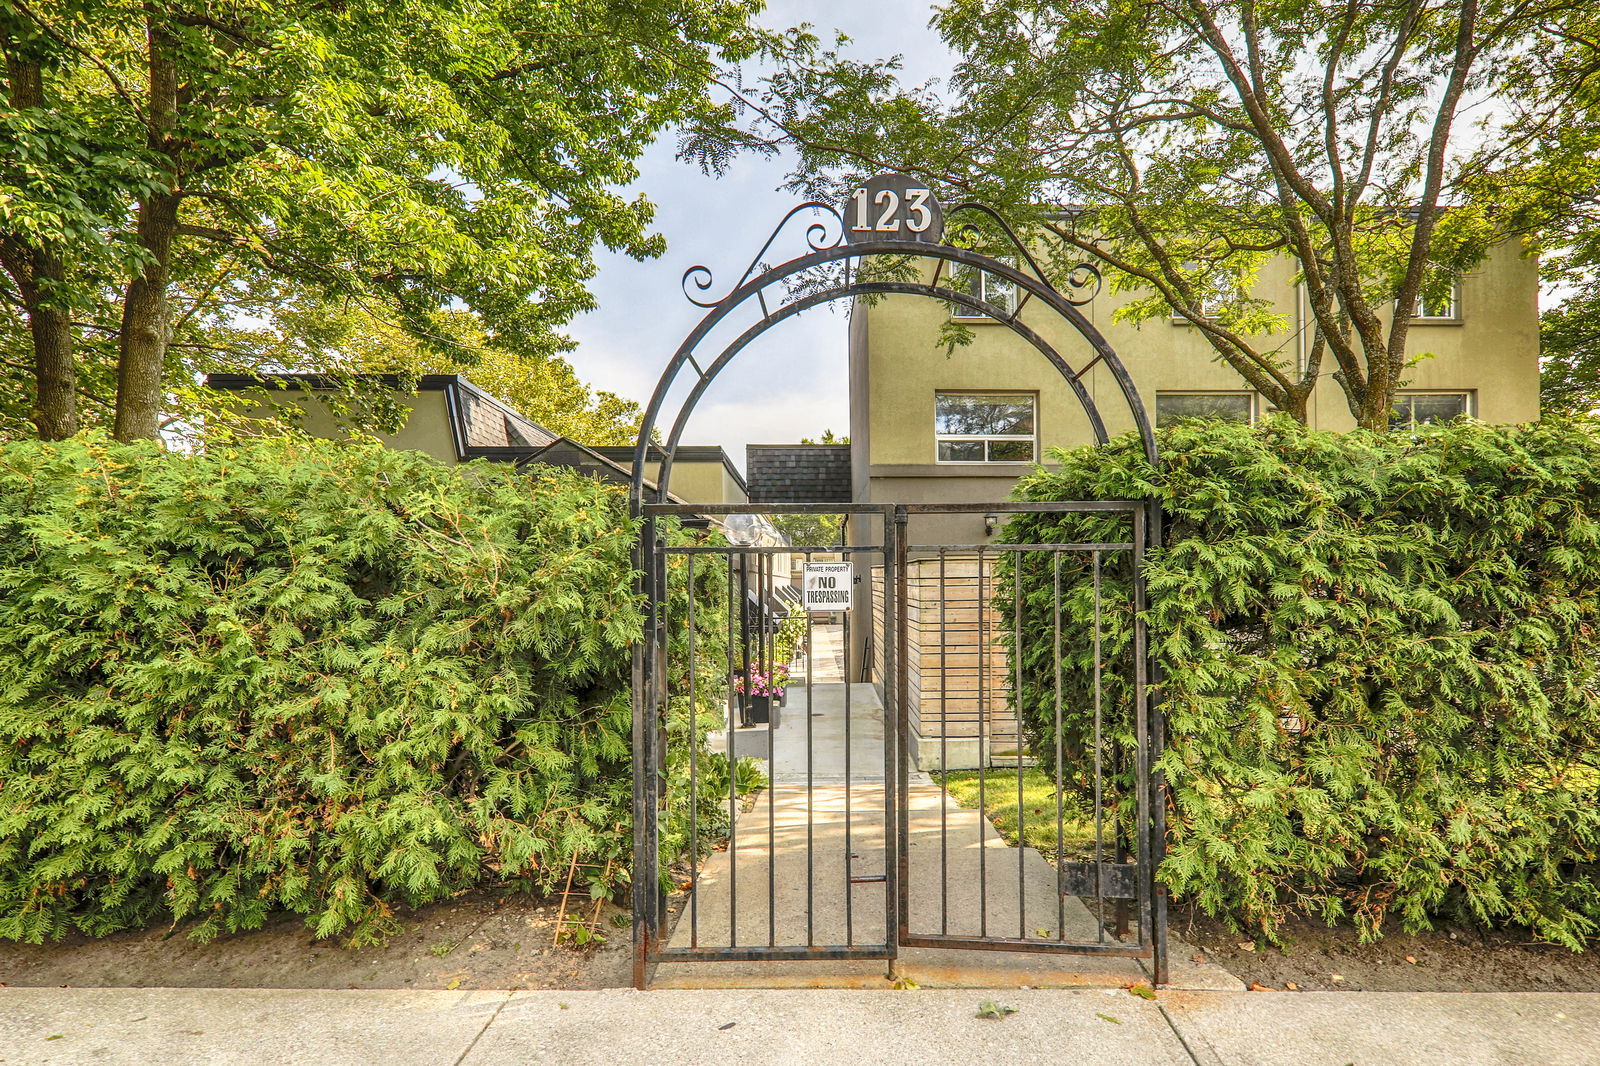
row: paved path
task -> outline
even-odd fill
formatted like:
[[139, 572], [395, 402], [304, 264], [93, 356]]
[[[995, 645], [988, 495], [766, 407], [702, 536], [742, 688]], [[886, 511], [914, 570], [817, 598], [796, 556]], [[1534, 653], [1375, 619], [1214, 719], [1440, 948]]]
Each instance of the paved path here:
[[[792, 687], [781, 725], [772, 734], [772, 785], [738, 821], [732, 847], [712, 854], [670, 942], [672, 948], [759, 946], [881, 946], [886, 941], [885, 885], [860, 879], [885, 874], [882, 707], [871, 684], [812, 684], [809, 706], [805, 688]], [[1058, 895], [1055, 869], [1037, 850], [1012, 848], [980, 812], [955, 805], [925, 773], [912, 774], [908, 791], [910, 931], [914, 935], [1021, 937], [1041, 945], [1038, 952], [903, 948], [895, 971], [925, 987], [1045, 987], [1124, 986], [1148, 977], [1144, 964], [1131, 958], [1049, 953], [1053, 941], [1112, 944], [1104, 923], [1081, 898]], [[660, 965], [653, 980], [657, 988], [758, 987], [887, 987], [887, 965], [881, 961], [854, 960], [821, 962], [672, 963]], [[1173, 939], [1171, 987], [1242, 991], [1244, 982], [1214, 963], [1195, 963], [1196, 949]]]
[[1600, 994], [1164, 993], [1152, 1003], [1119, 991], [1013, 990], [993, 997], [1017, 1010], [1002, 1022], [975, 1018], [982, 993], [971, 991], [868, 991], [804, 990], [529, 992], [343, 991], [166, 989], [0, 989], [0, 1061], [7, 1066], [412, 1066], [704, 1066], [710, 1062], [765, 1066], [896, 1066], [1082, 1064], [1113, 1066], [1591, 1066], [1600, 1063]]

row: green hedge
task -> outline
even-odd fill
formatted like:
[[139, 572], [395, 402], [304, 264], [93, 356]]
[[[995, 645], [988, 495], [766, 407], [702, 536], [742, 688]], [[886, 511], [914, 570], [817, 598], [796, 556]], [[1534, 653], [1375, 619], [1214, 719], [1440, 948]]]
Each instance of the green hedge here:
[[[1149, 470], [1130, 440], [1056, 455], [1062, 469], [1025, 479], [1018, 497], [1033, 500], [1160, 496], [1168, 516], [1164, 545], [1149, 558], [1150, 622], [1155, 653], [1164, 669], [1169, 746], [1160, 764], [1171, 786], [1169, 853], [1161, 874], [1176, 895], [1269, 936], [1288, 911], [1355, 920], [1368, 937], [1391, 915], [1413, 930], [1443, 918], [1528, 926], [1538, 937], [1580, 950], [1600, 926], [1600, 443], [1594, 424], [1554, 421], [1514, 428], [1463, 423], [1412, 434], [1316, 433], [1277, 419], [1260, 428], [1195, 423], [1161, 433], [1163, 472]], [[1068, 623], [1062, 659], [1068, 698], [1063, 740], [1069, 753], [1091, 750], [1087, 701], [1092, 663], [1087, 626]], [[1047, 642], [1024, 636], [1024, 715], [1038, 753], [1053, 758], [1053, 659]], [[1115, 749], [1127, 750], [1128, 609], [1108, 611], [1105, 649]], [[1024, 634], [1049, 632], [1046, 564], [1032, 557], [1024, 562]], [[1007, 533], [1014, 540], [1110, 535], [1106, 520], [1054, 521], [1028, 517]], [[1087, 604], [1086, 572], [1069, 564], [1064, 576], [1070, 618]], [[1126, 592], [1127, 568], [1107, 566], [1107, 594]]]
[[[302, 913], [316, 933], [369, 941], [392, 929], [393, 903], [423, 904], [478, 885], [550, 889], [565, 880], [570, 860], [617, 863], [609, 880], [590, 874], [598, 892], [625, 882], [630, 828], [628, 646], [642, 626], [628, 559], [634, 532], [618, 490], [566, 472], [525, 473], [492, 464], [450, 469], [423, 456], [376, 446], [283, 440], [216, 447], [197, 457], [81, 439], [0, 449], [0, 936], [37, 942], [75, 928], [94, 935], [156, 921], [192, 920], [197, 936], [257, 926], [274, 910]], [[673, 753], [687, 750], [688, 713], [678, 708]], [[702, 831], [726, 808], [708, 788]], [[706, 578], [700, 591], [714, 606], [727, 592]]]

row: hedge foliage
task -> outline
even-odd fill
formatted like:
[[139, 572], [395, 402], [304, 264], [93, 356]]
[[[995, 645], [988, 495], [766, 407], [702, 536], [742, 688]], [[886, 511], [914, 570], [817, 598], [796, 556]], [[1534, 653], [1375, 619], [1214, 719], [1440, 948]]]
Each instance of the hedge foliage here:
[[[1162, 472], [1149, 469], [1132, 441], [1058, 454], [1060, 472], [1038, 472], [1019, 486], [1019, 498], [1038, 500], [1160, 496], [1168, 517], [1164, 543], [1149, 559], [1150, 625], [1155, 654], [1163, 668], [1169, 746], [1159, 764], [1171, 786], [1169, 850], [1161, 875], [1175, 894], [1270, 937], [1288, 911], [1354, 919], [1369, 937], [1391, 916], [1413, 930], [1443, 919], [1526, 926], [1541, 938], [1580, 950], [1600, 929], [1600, 439], [1593, 424], [1552, 421], [1516, 428], [1464, 423], [1402, 435], [1316, 433], [1277, 419], [1260, 428], [1194, 423], [1161, 433]], [[1053, 683], [1046, 563], [1032, 556], [1024, 564], [1024, 713], [1037, 751], [1053, 759]], [[1093, 663], [1088, 626], [1070, 623], [1063, 635], [1067, 714], [1062, 733], [1069, 754], [1092, 750], [1088, 701]], [[1128, 750], [1129, 609], [1108, 604], [1103, 651], [1114, 730], [1107, 750]], [[1115, 535], [1108, 520], [1024, 518], [1007, 533], [1015, 540]], [[1087, 571], [1069, 563], [1063, 580], [1069, 618], [1085, 618]], [[1108, 562], [1104, 577], [1110, 600], [1126, 597], [1128, 570]]]
[[[0, 450], [0, 936], [37, 942], [75, 928], [94, 935], [156, 921], [191, 920], [199, 937], [259, 925], [273, 910], [303, 913], [316, 934], [371, 940], [390, 930], [393, 903], [423, 904], [475, 886], [555, 888], [572, 859], [614, 865], [610, 880], [591, 874], [598, 893], [624, 882], [630, 830], [628, 646], [642, 626], [628, 559], [634, 533], [618, 490], [563, 471], [530, 474], [499, 465], [447, 468], [419, 454], [317, 441], [258, 441], [187, 457], [90, 438]], [[678, 708], [672, 754], [680, 762], [690, 735], [688, 708]], [[725, 806], [708, 787], [700, 826], [714, 829]], [[700, 590], [713, 614], [726, 595], [708, 569]]]

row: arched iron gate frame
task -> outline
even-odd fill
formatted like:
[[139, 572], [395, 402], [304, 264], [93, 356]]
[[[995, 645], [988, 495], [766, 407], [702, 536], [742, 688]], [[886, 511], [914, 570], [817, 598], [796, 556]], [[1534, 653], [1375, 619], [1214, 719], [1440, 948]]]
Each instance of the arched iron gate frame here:
[[[629, 513], [642, 523], [634, 554], [637, 589], [647, 600], [645, 632], [632, 651], [634, 864], [632, 894], [635, 986], [647, 987], [649, 964], [656, 960], [667, 900], [659, 887], [659, 832], [656, 790], [663, 778], [666, 757], [665, 730], [647, 730], [647, 721], [663, 713], [662, 681], [666, 667], [660, 656], [666, 585], [665, 556], [656, 550], [655, 513], [737, 514], [743, 507], [670, 505], [669, 484], [676, 451], [695, 406], [723, 368], [768, 329], [809, 309], [840, 299], [891, 294], [918, 295], [981, 312], [1028, 342], [1057, 370], [1079, 401], [1100, 445], [1110, 440], [1100, 410], [1081, 380], [1095, 365], [1104, 364], [1117, 383], [1151, 466], [1160, 463], [1153, 428], [1134, 382], [1112, 346], [1078, 308], [1078, 302], [1053, 287], [1023, 242], [992, 208], [972, 201], [948, 208], [948, 217], [966, 211], [982, 214], [999, 227], [1034, 273], [1028, 274], [1005, 260], [945, 243], [886, 240], [845, 242], [842, 219], [830, 205], [814, 200], [792, 208], [777, 225], [735, 288], [711, 304], [688, 296], [691, 302], [709, 310], [678, 348], [661, 375], [644, 412], [633, 456]], [[1154, 876], [1165, 850], [1165, 784], [1156, 764], [1164, 745], [1164, 722], [1159, 699], [1160, 673], [1141, 620], [1136, 627], [1136, 657], [1144, 667], [1149, 735], [1139, 755], [1148, 792], [1150, 947], [1156, 984], [1167, 980], [1166, 895]], [[769, 287], [825, 265], [874, 256], [928, 258], [940, 263], [932, 282], [850, 280], [768, 309], [765, 294]], [[1054, 347], [1019, 317], [1033, 298], [1067, 321], [1094, 352], [1094, 358], [1076, 371]], [[761, 259], [790, 220], [809, 208], [833, 216], [841, 235], [832, 246], [818, 246], [825, 224], [813, 220], [806, 230], [810, 253], [767, 268]], [[1023, 294], [1013, 311], [938, 284], [945, 263], [969, 267], [1007, 280]], [[645, 465], [667, 396], [685, 366], [693, 366], [699, 375], [680, 407], [661, 455], [654, 502], [646, 500]], [[753, 298], [761, 305], [762, 318], [728, 343], [708, 366], [701, 368], [694, 351], [717, 326]], [[1161, 540], [1162, 514], [1159, 499], [1090, 501], [1085, 506], [1137, 509], [1138, 557]], [[879, 513], [883, 505], [772, 505], [762, 510]], [[886, 719], [900, 717], [898, 692], [905, 664], [896, 663], [893, 689], [885, 683]], [[711, 270], [697, 265], [684, 273], [685, 295], [691, 280], [701, 292], [711, 288]], [[1146, 606], [1143, 579], [1136, 579], [1135, 610], [1141, 618]], [[1068, 272], [1087, 271], [1097, 291], [1099, 273], [1084, 263]], [[900, 732], [886, 723], [886, 737]]]

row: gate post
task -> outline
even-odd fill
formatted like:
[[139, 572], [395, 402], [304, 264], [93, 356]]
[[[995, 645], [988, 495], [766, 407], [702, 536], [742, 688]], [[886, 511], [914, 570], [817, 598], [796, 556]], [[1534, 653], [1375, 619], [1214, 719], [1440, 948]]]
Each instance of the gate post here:
[[647, 822], [654, 817], [654, 805], [651, 800], [653, 733], [648, 727], [651, 702], [650, 687], [650, 658], [654, 643], [654, 520], [638, 515], [640, 524], [633, 556], [635, 589], [644, 597], [647, 608], [640, 636], [633, 646], [631, 669], [632, 696], [633, 872], [630, 886], [633, 917], [633, 983], [641, 991], [648, 986], [648, 959], [653, 948], [655, 897], [651, 884], [657, 877], [650, 846], [654, 836]]
[[[1150, 830], [1152, 914], [1153, 924], [1152, 957], [1152, 984], [1158, 987], [1168, 985], [1170, 977], [1170, 967], [1167, 922], [1168, 897], [1166, 887], [1159, 879], [1159, 871], [1165, 856], [1167, 790], [1163, 774], [1158, 765], [1165, 745], [1165, 724], [1163, 692], [1163, 671], [1152, 642], [1147, 640], [1150, 731], [1150, 779], [1152, 822]], [[1152, 497], [1148, 504], [1148, 516], [1145, 523], [1145, 549], [1161, 547], [1163, 540], [1163, 510], [1159, 497]], [[1141, 612], [1148, 609], [1148, 598], [1144, 585], [1142, 556], [1138, 586]]]

